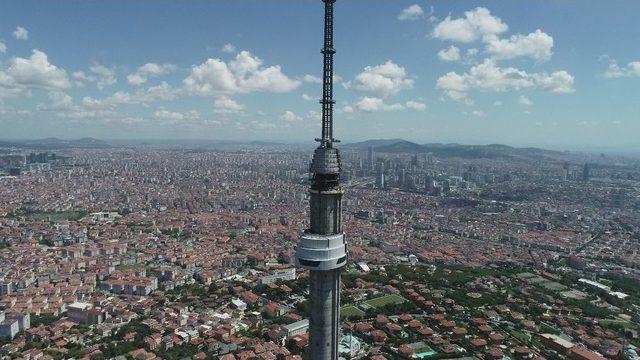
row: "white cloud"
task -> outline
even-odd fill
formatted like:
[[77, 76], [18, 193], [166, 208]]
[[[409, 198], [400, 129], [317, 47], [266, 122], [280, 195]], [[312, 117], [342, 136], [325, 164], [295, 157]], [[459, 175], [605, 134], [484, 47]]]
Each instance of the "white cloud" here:
[[170, 86], [167, 82], [164, 81], [158, 85], [149, 87], [146, 91], [145, 95], [150, 101], [161, 100], [165, 100], [165, 101], [174, 99], [181, 93], [180, 90], [174, 88]]
[[87, 82], [95, 82], [99, 90], [103, 90], [106, 86], [113, 85], [117, 82], [115, 69], [96, 63], [89, 67], [89, 74], [83, 71], [77, 71], [72, 73], [71, 76], [74, 81], [74, 85], [79, 87], [83, 87]]
[[302, 79], [304, 82], [309, 83], [321, 84], [322, 83], [322, 79], [318, 77], [313, 75], [307, 74]]
[[246, 130], [272, 130], [277, 128], [277, 125], [271, 122], [261, 122], [255, 120], [251, 122], [251, 126], [247, 129], [244, 125], [238, 127], [241, 129]]
[[469, 116], [469, 115], [472, 116], [480, 118], [484, 118], [487, 116], [485, 112], [481, 110], [474, 110], [470, 112], [471, 113], [465, 111], [463, 114]]
[[243, 50], [237, 55], [235, 59], [227, 63], [219, 59], [208, 59], [203, 63], [192, 67], [191, 73], [184, 81], [185, 89], [193, 94], [204, 95], [247, 93], [256, 91], [282, 93], [291, 91], [300, 85], [300, 81], [292, 79], [283, 74], [279, 65], [266, 67], [262, 66], [262, 60]]
[[573, 87], [574, 77], [565, 71], [558, 71], [548, 75], [546, 74], [532, 74], [532, 76], [535, 80], [537, 85], [542, 88], [549, 91], [556, 93], [570, 93], [575, 91]]
[[460, 49], [455, 46], [451, 45], [449, 48], [440, 50], [437, 54], [440, 60], [449, 62], [456, 61], [460, 60]]
[[305, 93], [303, 95], [302, 93], [302, 98], [306, 101], [312, 101], [314, 98], [311, 96]]
[[528, 106], [532, 106], [533, 104], [533, 102], [527, 97], [523, 95], [520, 95], [518, 99], [518, 103], [522, 105]]
[[367, 97], [362, 97], [358, 102], [354, 104], [356, 109], [366, 112], [396, 111], [404, 109], [404, 106], [400, 104], [386, 104], [381, 98]]
[[398, 19], [401, 21], [411, 21], [416, 20], [424, 16], [424, 12], [421, 6], [417, 4], [414, 4], [402, 10], [400, 14], [398, 15]]
[[538, 29], [536, 31], [525, 36], [520, 34], [514, 35], [507, 39], [498, 39], [497, 36], [489, 36], [485, 38], [486, 50], [494, 59], [510, 59], [522, 56], [530, 57], [538, 61], [542, 61], [549, 60], [552, 55], [552, 49], [554, 45], [554, 41], [552, 37]]
[[58, 90], [68, 89], [71, 85], [65, 70], [57, 67], [49, 62], [48, 57], [45, 53], [38, 50], [33, 50], [31, 57], [27, 58], [16, 57], [10, 61], [10, 65], [5, 74], [0, 70], [0, 88], [4, 88], [9, 91], [12, 87], [16, 92], [21, 92], [22, 89], [31, 87]]
[[20, 26], [18, 26], [13, 33], [13, 35], [16, 39], [21, 40], [28, 40], [29, 36], [29, 31], [26, 29]]
[[231, 114], [240, 113], [244, 110], [244, 106], [238, 103], [230, 98], [225, 96], [221, 96], [214, 100], [214, 112], [220, 114]]
[[294, 113], [295, 112], [290, 111], [286, 111], [283, 115], [281, 115], [279, 119], [282, 121], [289, 122], [289, 123], [293, 122], [297, 122], [302, 121], [302, 117], [299, 116]]
[[629, 62], [628, 67], [629, 73], [633, 76], [635, 76], [640, 77], [640, 61]]
[[497, 100], [492, 104], [495, 106], [502, 106], [503, 103], [501, 102], [503, 101]]
[[49, 100], [49, 104], [38, 104], [37, 109], [41, 111], [62, 110], [68, 110], [73, 109], [73, 101], [72, 97], [65, 93], [60, 91], [50, 91], [47, 95]]
[[574, 79], [570, 74], [565, 71], [558, 71], [550, 74], [542, 73], [536, 73], [530, 74], [523, 70], [511, 67], [504, 68], [496, 66], [495, 61], [490, 59], [486, 59], [483, 63], [473, 66], [467, 73], [459, 74], [454, 72], [450, 72], [440, 77], [437, 81], [436, 87], [444, 91], [446, 95], [453, 99], [458, 101], [466, 99], [468, 91], [475, 90], [501, 92], [517, 90], [528, 88], [539, 88], [557, 93], [568, 93], [574, 91], [573, 87]]
[[133, 95], [129, 93], [121, 91], [117, 91], [112, 95], [102, 99], [95, 99], [89, 96], [85, 96], [82, 100], [83, 106], [90, 109], [106, 109], [108, 108], [113, 109], [122, 105], [137, 105], [142, 104], [148, 102], [143, 96], [139, 96]]
[[427, 107], [425, 103], [417, 101], [407, 101], [405, 104], [406, 108], [411, 109], [417, 111], [422, 111], [426, 110], [426, 106]]
[[234, 53], [236, 52], [236, 48], [233, 44], [227, 43], [222, 48], [222, 52], [227, 53]]
[[603, 77], [608, 78], [618, 78], [626, 76], [626, 72], [625, 69], [621, 68], [617, 63], [615, 60], [611, 60], [606, 71], [602, 74]]
[[176, 66], [171, 64], [166, 64], [146, 63], [138, 68], [136, 72], [127, 76], [127, 80], [131, 85], [138, 86], [143, 84], [147, 82], [149, 78], [155, 77], [167, 74], [171, 72], [176, 70]]
[[501, 34], [508, 30], [508, 26], [499, 18], [492, 15], [488, 9], [481, 7], [477, 7], [476, 9], [465, 12], [464, 17], [453, 19], [448, 15], [444, 20], [436, 25], [431, 36], [441, 40], [448, 40], [465, 43], [471, 43], [482, 37]]
[[74, 81], [74, 85], [78, 87], [83, 87], [85, 82], [87, 82], [91, 81], [91, 77], [87, 75], [84, 71], [76, 71], [71, 74], [71, 77]]
[[122, 91], [118, 91], [111, 95], [101, 99], [96, 99], [86, 95], [82, 100], [83, 106], [89, 109], [114, 109], [124, 105], [140, 105], [147, 106], [151, 103], [157, 101], [169, 101], [174, 99], [183, 92], [179, 89], [175, 89], [165, 82], [160, 83], [162, 84], [150, 87], [147, 89], [138, 88], [135, 92], [131, 93]]
[[102, 90], [107, 86], [114, 85], [117, 81], [115, 77], [116, 73], [114, 69], [97, 63], [94, 63], [89, 69], [95, 76], [89, 76], [88, 79], [90, 81], [96, 81], [98, 89]]
[[480, 110], [474, 110], [470, 113], [474, 116], [483, 118], [486, 117], [486, 113]]
[[356, 76], [354, 83], [349, 82], [344, 84], [346, 88], [366, 93], [382, 98], [387, 98], [396, 94], [402, 90], [413, 88], [413, 80], [406, 78], [406, 73], [405, 69], [390, 60], [381, 65], [365, 67], [364, 71]]
[[317, 111], [312, 110], [308, 111], [305, 117], [306, 119], [316, 121], [321, 121], [322, 118], [322, 114], [319, 112]]
[[158, 119], [164, 120], [168, 120], [175, 123], [180, 122], [187, 120], [196, 120], [200, 118], [199, 111], [193, 110], [186, 112], [175, 112], [169, 111], [165, 109], [161, 109], [154, 112], [154, 117]]
[[6, 53], [7, 48], [6, 45], [2, 42], [0, 42], [0, 54], [2, 54]]
[[622, 67], [618, 65], [615, 59], [611, 59], [607, 56], [604, 57], [609, 60], [609, 64], [607, 69], [602, 75], [603, 77], [608, 78], [636, 77], [640, 77], [640, 61], [634, 61], [627, 64], [626, 66]]

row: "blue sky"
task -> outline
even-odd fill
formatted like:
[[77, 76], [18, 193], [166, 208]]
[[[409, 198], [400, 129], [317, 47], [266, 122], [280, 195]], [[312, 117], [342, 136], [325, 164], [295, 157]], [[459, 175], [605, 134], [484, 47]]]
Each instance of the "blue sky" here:
[[[303, 141], [318, 136], [320, 84], [323, 8], [320, 0], [118, 1], [10, 1], [0, 1], [0, 138], [56, 137], [245, 139]], [[346, 141], [397, 137], [419, 142], [499, 143], [556, 147], [639, 148], [640, 122], [640, 25], [637, 21], [640, 2], [630, 1], [454, 1], [450, 2], [339, 0], [336, 5], [336, 135]]]

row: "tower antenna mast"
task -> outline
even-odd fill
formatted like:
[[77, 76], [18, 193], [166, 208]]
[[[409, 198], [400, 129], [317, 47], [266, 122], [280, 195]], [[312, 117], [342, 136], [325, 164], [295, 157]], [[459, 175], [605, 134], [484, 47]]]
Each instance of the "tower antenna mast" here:
[[322, 138], [316, 140], [320, 141], [322, 146], [327, 147], [331, 147], [333, 142], [336, 141], [333, 137], [333, 109], [335, 102], [333, 98], [333, 84], [334, 66], [333, 62], [335, 51], [333, 44], [333, 27], [334, 17], [333, 13], [335, 0], [323, 0], [325, 7], [324, 36], [324, 46], [321, 52], [323, 55], [323, 87], [322, 98], [320, 102], [322, 105]]

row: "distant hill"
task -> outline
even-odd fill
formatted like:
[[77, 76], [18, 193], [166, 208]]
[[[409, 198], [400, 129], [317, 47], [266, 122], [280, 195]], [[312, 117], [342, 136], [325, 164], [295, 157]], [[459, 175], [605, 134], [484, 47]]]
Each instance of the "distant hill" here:
[[52, 137], [42, 139], [30, 140], [0, 141], [0, 146], [11, 147], [21, 147], [39, 149], [51, 149], [74, 148], [105, 148], [110, 146], [107, 142], [93, 138], [84, 138], [73, 140], [66, 140]]
[[444, 144], [436, 143], [420, 144], [400, 139], [390, 139], [388, 140], [380, 139], [378, 140], [369, 140], [361, 142], [348, 144], [341, 147], [345, 149], [365, 150], [372, 146], [376, 152], [385, 153], [432, 153], [437, 156], [448, 157], [475, 158], [523, 157], [534, 157], [557, 156], [563, 154], [562, 152], [533, 148], [517, 148], [500, 144], [478, 145]]

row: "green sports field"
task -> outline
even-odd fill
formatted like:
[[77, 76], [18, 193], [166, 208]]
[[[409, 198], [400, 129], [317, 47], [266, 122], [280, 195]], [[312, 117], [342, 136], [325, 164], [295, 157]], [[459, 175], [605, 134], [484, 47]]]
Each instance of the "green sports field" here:
[[365, 312], [352, 305], [348, 305], [343, 307], [342, 307], [340, 311], [340, 314], [342, 318], [350, 318], [356, 316], [361, 318], [365, 316]]
[[365, 303], [375, 308], [377, 308], [385, 306], [391, 304], [400, 304], [406, 302], [407, 300], [401, 296], [397, 295], [387, 295], [383, 296], [372, 299], [365, 301]]

